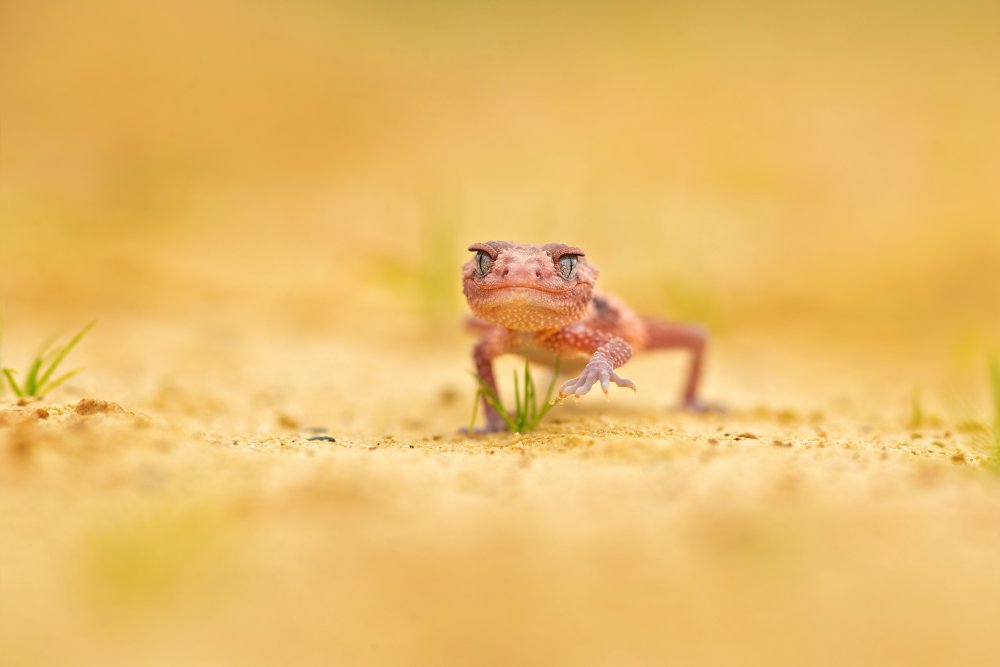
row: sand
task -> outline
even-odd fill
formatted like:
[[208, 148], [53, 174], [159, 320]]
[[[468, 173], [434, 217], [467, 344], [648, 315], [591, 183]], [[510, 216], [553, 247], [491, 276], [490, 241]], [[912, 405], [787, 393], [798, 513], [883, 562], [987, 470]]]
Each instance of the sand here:
[[[999, 611], [1000, 481], [986, 465], [983, 443], [935, 413], [912, 425], [905, 398], [892, 404], [874, 378], [851, 393], [838, 392], [866, 374], [845, 364], [819, 389], [795, 386], [797, 373], [814, 374], [822, 354], [749, 354], [766, 340], [718, 341], [707, 391], [731, 403], [727, 415], [688, 415], [670, 409], [683, 360], [670, 354], [638, 358], [627, 367], [641, 389], [559, 405], [536, 433], [467, 437], [458, 431], [469, 420], [472, 392], [462, 338], [422, 350], [249, 334], [228, 336], [224, 350], [197, 346], [184, 353], [183, 333], [142, 331], [143, 349], [164, 349], [163, 360], [128, 358], [130, 350], [99, 336], [82, 349], [92, 366], [146, 364], [141, 384], [128, 373], [103, 373], [104, 393], [83, 377], [51, 400], [20, 406], [8, 395], [0, 410], [0, 643], [6, 664], [197, 665], [248, 664], [993, 664], [992, 627]], [[755, 379], [780, 401], [753, 402]], [[202, 377], [171, 377], [177, 367], [201, 366]]]

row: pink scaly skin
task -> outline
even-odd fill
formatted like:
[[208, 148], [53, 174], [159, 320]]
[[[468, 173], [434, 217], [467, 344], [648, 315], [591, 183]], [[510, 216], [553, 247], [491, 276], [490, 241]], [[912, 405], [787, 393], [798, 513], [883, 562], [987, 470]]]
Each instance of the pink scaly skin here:
[[[473, 354], [477, 372], [490, 387], [496, 389], [492, 359], [507, 353], [518, 353], [535, 362], [551, 364], [559, 357], [564, 368], [576, 360], [582, 368], [579, 375], [561, 385], [560, 396], [584, 396], [598, 382], [606, 396], [612, 383], [635, 390], [635, 384], [615, 373], [637, 351], [678, 348], [690, 350], [692, 359], [683, 393], [683, 407], [699, 411], [711, 409], [697, 398], [707, 336], [705, 330], [696, 326], [669, 323], [639, 316], [614, 297], [593, 290], [598, 271], [586, 262], [582, 249], [561, 244], [525, 245], [502, 241], [490, 241], [469, 246], [475, 257], [463, 266], [463, 290], [475, 317], [473, 327], [482, 333]], [[487, 422], [485, 431], [505, 430], [504, 420], [483, 400]]]

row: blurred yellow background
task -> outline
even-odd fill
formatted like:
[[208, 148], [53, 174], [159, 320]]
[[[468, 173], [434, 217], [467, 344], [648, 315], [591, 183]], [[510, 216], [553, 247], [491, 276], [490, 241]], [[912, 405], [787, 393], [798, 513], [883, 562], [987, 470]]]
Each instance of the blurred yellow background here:
[[685, 3], [371, 2], [7, 1], [0, 10], [0, 187], [2, 300], [11, 321], [47, 312], [80, 318], [126, 309], [131, 315], [259, 317], [331, 334], [392, 335], [400, 326], [449, 328], [462, 310], [457, 275], [468, 242], [491, 238], [578, 243], [603, 271], [602, 283], [645, 309], [708, 321], [718, 329], [808, 330], [852, 337], [936, 337], [949, 346], [960, 335], [998, 331], [1000, 286], [1000, 83], [999, 6], [990, 2]]
[[[1000, 601], [997, 477], [979, 468], [995, 445], [984, 400], [986, 355], [1000, 346], [1000, 4], [994, 1], [764, 2], [323, 2], [319, 0], [1, 0], [0, 5], [0, 314], [4, 317], [3, 364], [21, 368], [44, 336], [100, 320], [67, 364], [88, 367], [46, 402], [24, 406], [0, 392], [0, 665], [552, 664], [683, 665], [994, 665]], [[579, 244], [602, 273], [599, 284], [646, 312], [707, 323], [713, 333], [705, 397], [731, 406], [727, 416], [671, 413], [683, 361], [681, 355], [638, 357], [626, 369], [641, 391], [560, 404], [536, 434], [473, 438], [461, 435], [473, 397], [459, 273], [469, 242], [496, 239]], [[119, 402], [81, 411], [83, 397]], [[306, 440], [324, 428], [337, 442]]]

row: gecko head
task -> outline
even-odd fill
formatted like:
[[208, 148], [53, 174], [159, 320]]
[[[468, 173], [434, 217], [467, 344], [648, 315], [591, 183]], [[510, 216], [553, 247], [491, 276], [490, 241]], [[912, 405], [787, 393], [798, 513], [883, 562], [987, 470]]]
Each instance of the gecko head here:
[[468, 249], [475, 254], [463, 267], [463, 289], [470, 307], [476, 316], [488, 322], [513, 330], [538, 331], [562, 327], [582, 318], [586, 313], [598, 271], [587, 263], [581, 249], [563, 244], [525, 245], [501, 241], [471, 244]]

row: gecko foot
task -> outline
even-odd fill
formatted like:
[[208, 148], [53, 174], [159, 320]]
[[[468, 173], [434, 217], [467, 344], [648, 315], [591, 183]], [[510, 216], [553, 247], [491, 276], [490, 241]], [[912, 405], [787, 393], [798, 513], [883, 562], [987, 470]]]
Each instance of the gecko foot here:
[[499, 416], [496, 420], [488, 419], [484, 426], [475, 428], [464, 428], [460, 429], [460, 433], [470, 436], [485, 435], [489, 435], [503, 432], [508, 430], [508, 426]]
[[600, 382], [602, 391], [607, 395], [612, 382], [621, 387], [625, 387], [636, 391], [636, 386], [632, 381], [621, 377], [615, 373], [610, 363], [603, 360], [589, 362], [581, 375], [563, 384], [560, 389], [560, 396], [564, 397], [572, 395], [579, 397], [588, 393], [595, 383]]
[[681, 404], [680, 409], [699, 414], [724, 414], [728, 412], [727, 408], [721, 404], [703, 401], [699, 399], [688, 399]]

